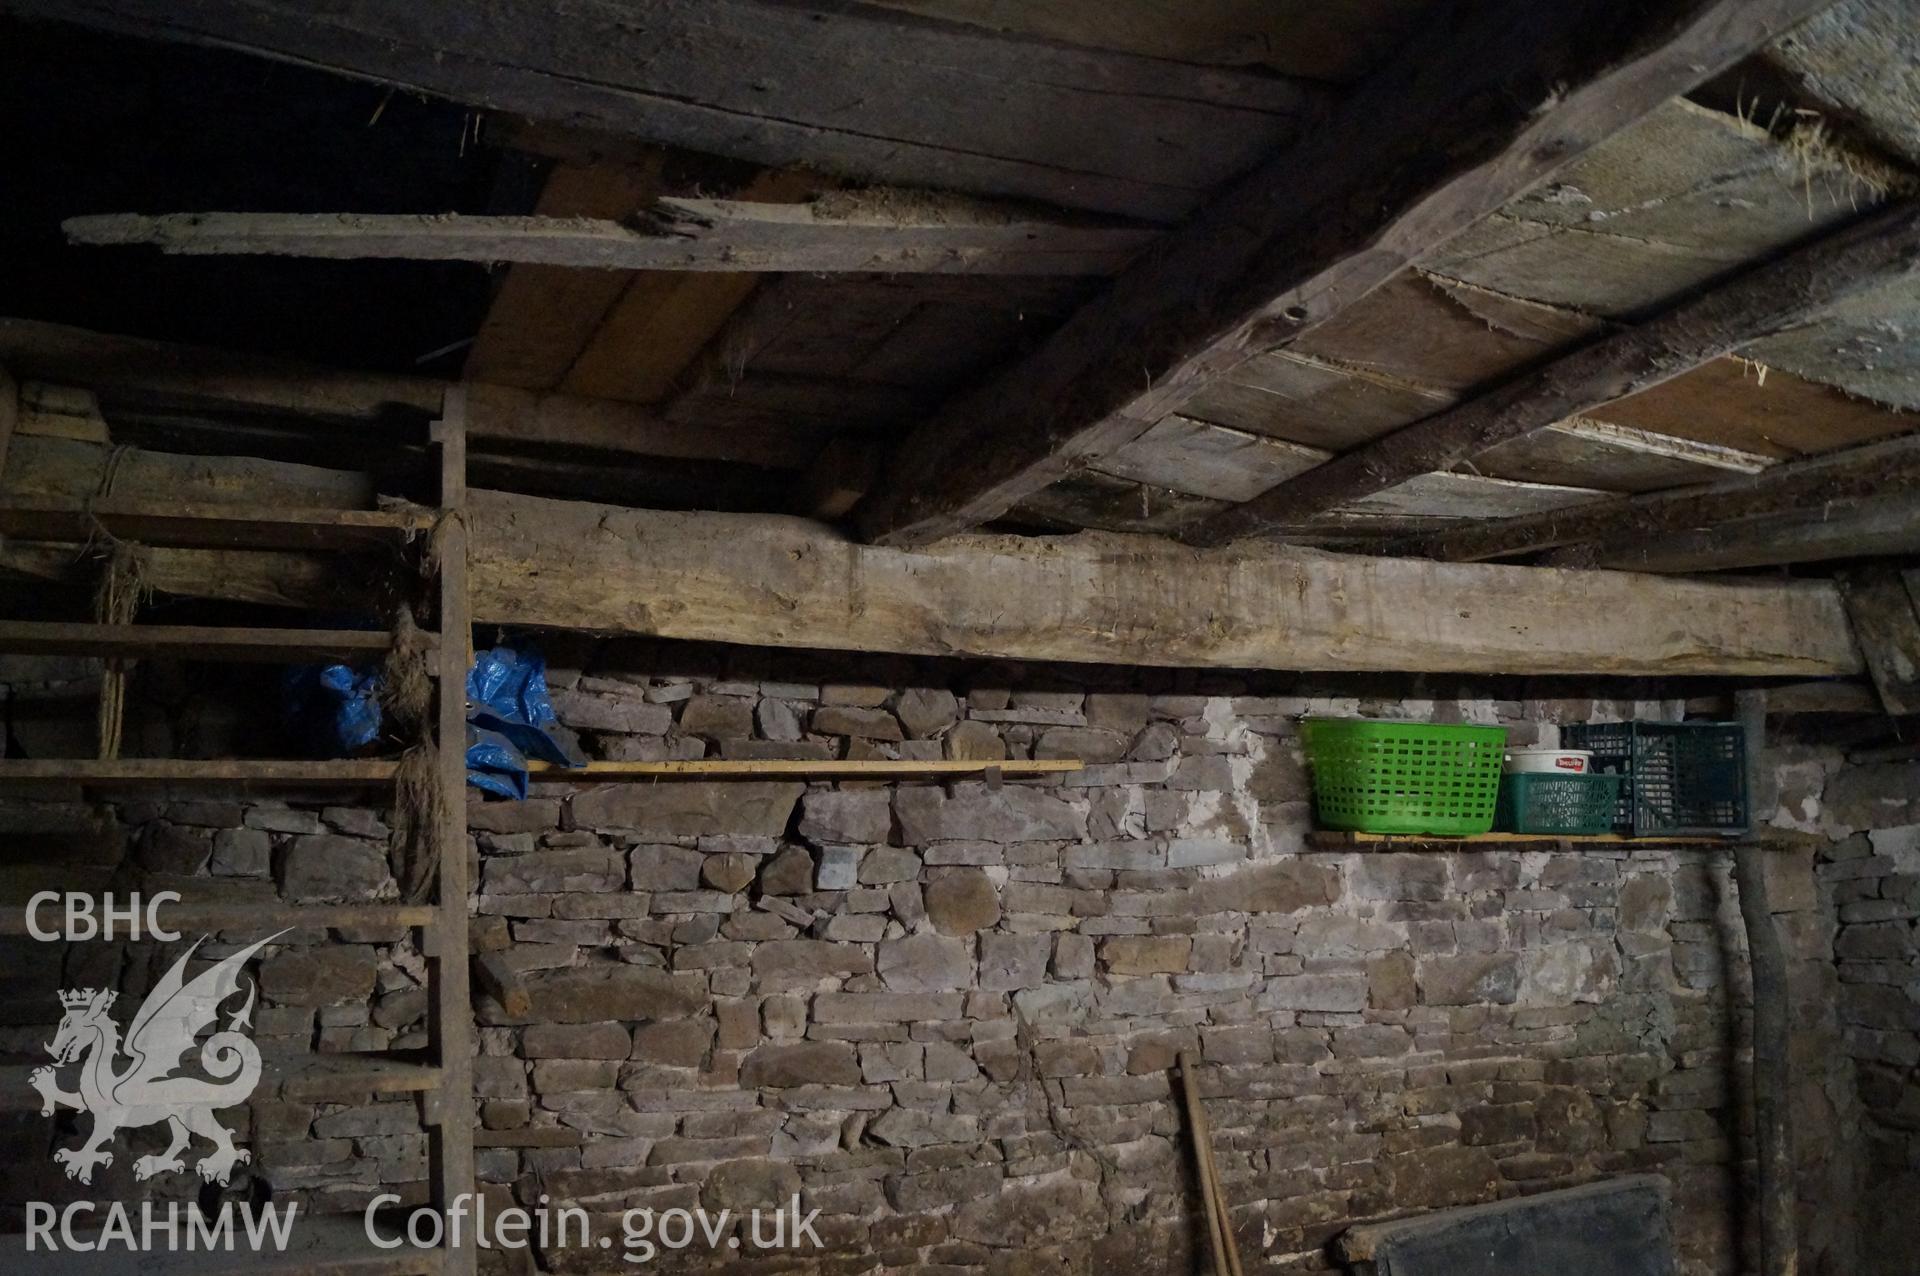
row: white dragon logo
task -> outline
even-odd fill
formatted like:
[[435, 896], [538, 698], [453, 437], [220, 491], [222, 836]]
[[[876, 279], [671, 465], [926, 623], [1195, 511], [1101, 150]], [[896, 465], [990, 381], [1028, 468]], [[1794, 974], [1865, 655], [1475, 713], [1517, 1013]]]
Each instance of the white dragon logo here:
[[[34, 1069], [28, 1081], [41, 1096], [43, 1117], [62, 1105], [94, 1114], [93, 1130], [83, 1146], [53, 1153], [68, 1177], [89, 1184], [96, 1166], [112, 1165], [113, 1153], [104, 1148], [118, 1130], [166, 1122], [170, 1128], [171, 1144], [162, 1154], [138, 1157], [133, 1168], [136, 1180], [186, 1168], [181, 1156], [195, 1133], [216, 1144], [195, 1166], [203, 1179], [226, 1185], [236, 1164], [250, 1160], [250, 1153], [234, 1146], [231, 1133], [213, 1116], [215, 1110], [243, 1103], [259, 1083], [262, 1067], [259, 1050], [240, 1029], [249, 1028], [257, 987], [248, 985], [246, 1003], [203, 1043], [199, 1064], [212, 1079], [174, 1075], [201, 1030], [216, 1021], [221, 1004], [240, 989], [239, 973], [250, 958], [284, 930], [231, 955], [187, 983], [184, 969], [204, 940], [197, 941], [152, 989], [129, 1025], [123, 1047], [118, 1026], [107, 1014], [117, 994], [107, 990], [69, 990], [59, 994], [66, 1011], [49, 1050], [55, 1064]], [[76, 1092], [60, 1091], [55, 1068], [81, 1061]], [[129, 1062], [123, 1071], [115, 1069], [123, 1053]]]

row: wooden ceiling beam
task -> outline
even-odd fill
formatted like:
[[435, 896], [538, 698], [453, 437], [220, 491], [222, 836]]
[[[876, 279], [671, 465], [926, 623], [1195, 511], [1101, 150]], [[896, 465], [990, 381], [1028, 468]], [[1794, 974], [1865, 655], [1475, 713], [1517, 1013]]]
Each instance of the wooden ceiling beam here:
[[[1092, 534], [1043, 538], [972, 535], [914, 552], [862, 545], [813, 520], [762, 514], [671, 513], [474, 489], [468, 499], [474, 615], [477, 621], [771, 646], [969, 657], [1194, 667], [1534, 674], [1850, 676], [1863, 670], [1835, 588], [1826, 581], [1704, 582], [1636, 575], [1337, 555], [1254, 543], [1202, 551], [1154, 537]], [[331, 607], [369, 580], [304, 556], [154, 547], [146, 580], [163, 593]], [[246, 501], [330, 474], [329, 487], [365, 487], [364, 476], [234, 458], [137, 454], [114, 462], [150, 490], [210, 493], [213, 501]], [[27, 492], [93, 493], [112, 448], [47, 448]], [[0, 545], [0, 568], [58, 577], [74, 569], [70, 545], [47, 546], [9, 536]], [[67, 523], [32, 518], [9, 531], [73, 538], [89, 535], [83, 497], [66, 498]]]
[[1548, 561], [1561, 566], [1590, 566], [1604, 562], [1631, 562], [1638, 546], [1657, 556], [1662, 539], [1692, 532], [1711, 539], [1719, 528], [1731, 536], [1743, 522], [1849, 502], [1920, 492], [1920, 433], [1777, 465], [1756, 475], [1638, 496], [1613, 499], [1512, 518], [1476, 523], [1427, 537], [1395, 542], [1388, 550], [1449, 561], [1482, 561], [1560, 549]]
[[974, 201], [915, 192], [868, 191], [794, 204], [661, 197], [630, 223], [584, 218], [461, 215], [248, 213], [108, 214], [73, 217], [62, 224], [70, 242], [85, 245], [149, 245], [179, 255], [264, 255], [335, 259], [388, 258], [485, 263], [506, 262], [602, 270], [923, 273], [1002, 275], [1111, 275], [1157, 235], [1155, 228], [1051, 218]]
[[1804, 323], [1844, 300], [1920, 272], [1920, 202], [1901, 202], [1750, 270], [1644, 323], [1613, 332], [1453, 408], [1372, 441], [1279, 484], [1253, 499], [1215, 516], [1193, 533], [1196, 543], [1215, 544], [1297, 523], [1430, 473], [1449, 470], [1490, 449], [1661, 384], [1767, 336]]
[[[365, 427], [436, 414], [448, 383], [433, 378], [327, 369], [291, 360], [108, 334], [29, 320], [0, 318], [0, 362], [20, 377], [91, 388], [106, 406], [241, 409]], [[469, 433], [476, 441], [581, 448], [651, 457], [732, 462], [778, 469], [799, 469], [809, 464], [822, 441], [818, 432], [740, 422], [721, 432], [669, 419], [654, 409], [629, 403], [474, 383], [469, 394]]]

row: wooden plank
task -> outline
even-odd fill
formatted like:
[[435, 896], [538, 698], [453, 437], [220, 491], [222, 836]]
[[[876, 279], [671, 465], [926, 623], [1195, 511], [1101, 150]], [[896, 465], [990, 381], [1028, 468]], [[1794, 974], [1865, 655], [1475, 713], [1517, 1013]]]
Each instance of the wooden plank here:
[[396, 544], [428, 530], [431, 516], [411, 511], [300, 509], [194, 502], [165, 503], [104, 499], [87, 506], [61, 502], [12, 501], [0, 506], [0, 535], [28, 540], [85, 541], [103, 533], [145, 545], [277, 549], [359, 549]]
[[[31, 320], [0, 318], [0, 359], [27, 375], [95, 389], [108, 407], [246, 407], [273, 414], [374, 428], [403, 439], [413, 439], [414, 423], [437, 412], [448, 383], [436, 379], [331, 369], [295, 361], [95, 332]], [[633, 404], [567, 394], [542, 393], [503, 385], [476, 384], [470, 388], [470, 436], [476, 440], [565, 446], [648, 456], [736, 461], [793, 469], [804, 465], [821, 441], [804, 433], [751, 424], [720, 431], [665, 420], [660, 414]]]
[[70, 218], [62, 224], [70, 243], [84, 245], [152, 245], [169, 254], [528, 263], [596, 270], [949, 273], [993, 275], [1111, 275], [1159, 233], [1155, 228], [1066, 221], [934, 194], [881, 189], [831, 196], [806, 204], [782, 205], [731, 200], [659, 198], [633, 222], [533, 216], [260, 213], [100, 214]]
[[529, 761], [529, 774], [539, 782], [592, 783], [682, 778], [695, 780], [788, 778], [819, 779], [935, 778], [977, 775], [994, 770], [1008, 777], [1056, 775], [1082, 771], [1084, 764], [1076, 759], [981, 761], [955, 760], [873, 760], [840, 761], [776, 760], [703, 760], [644, 762], [593, 762], [577, 769], [540, 761]]
[[240, 785], [267, 788], [370, 788], [392, 783], [395, 765], [392, 761], [369, 759], [311, 761], [240, 759], [0, 759], [0, 784], [79, 785], [109, 787]]
[[[541, 390], [555, 389], [628, 283], [624, 277], [598, 272], [525, 264], [507, 266], [463, 366], [464, 379]], [[549, 172], [533, 211], [542, 217], [624, 219], [644, 208], [657, 194], [664, 154], [657, 148], [635, 148], [643, 152], [621, 163], [598, 159], [557, 163]]]
[[[1260, 351], [1292, 342], [1385, 282], [1408, 261], [1476, 223], [1605, 137], [1728, 66], [1825, 5], [1825, 0], [1691, 0], [1650, 11], [1593, 0], [1549, 5], [1516, 2], [1476, 6], [1468, 22], [1447, 8], [1405, 62], [1371, 78], [1298, 145], [1278, 154], [1182, 228], [1158, 243], [1030, 357], [985, 387], [957, 398], [913, 433], [890, 467], [887, 482], [860, 514], [864, 533], [883, 544], [917, 544], [986, 521], [1073, 469], [1130, 441], [1185, 402], [1203, 383]], [[1407, 129], [1409, 117], [1438, 122], [1430, 129]], [[1300, 174], [1316, 175], [1303, 198]]]
[[1195, 535], [1198, 542], [1216, 544], [1341, 506], [1426, 473], [1447, 470], [1494, 447], [1650, 387], [1731, 352], [1760, 337], [1804, 322], [1848, 297], [1920, 272], [1920, 203], [1902, 203], [1866, 217], [1843, 230], [1754, 269], [1647, 322], [1609, 335], [1467, 402], [1341, 456], [1215, 518]]
[[1852, 570], [1839, 575], [1839, 589], [1864, 659], [1885, 710], [1892, 715], [1920, 713], [1920, 615], [1899, 567], [1876, 566]]
[[299, 663], [318, 660], [365, 661], [382, 657], [391, 648], [391, 636], [383, 631], [317, 630], [158, 625], [120, 625], [0, 620], [0, 651], [28, 655], [70, 655], [109, 658], [167, 657], [175, 659], [283, 663]]
[[[630, 281], [578, 356], [561, 385], [574, 394], [645, 403], [660, 401], [759, 286], [760, 275], [747, 272], [683, 274], [639, 271]], [[782, 203], [804, 199], [820, 191], [822, 180], [815, 174], [790, 167], [757, 172], [731, 195], [738, 201]]]
[[[464, 386], [450, 389], [430, 433], [438, 468], [440, 508], [434, 543], [437, 593], [436, 710], [432, 737], [438, 809], [429, 813], [436, 864], [432, 889], [437, 916], [428, 953], [429, 1039], [440, 1086], [423, 1112], [428, 1129], [429, 1180], [435, 1207], [449, 1220], [476, 1191], [474, 1148], [473, 1017], [469, 973], [469, 896], [471, 891], [467, 813], [467, 676], [473, 660], [467, 460], [467, 396]], [[478, 1263], [474, 1245], [450, 1248], [445, 1269], [454, 1276], [472, 1276]]]
[[597, 128], [760, 164], [800, 164], [862, 180], [1035, 199], [1054, 204], [1169, 220], [1291, 138], [1325, 99], [1325, 90], [1276, 77], [1003, 36], [871, 10], [836, 11], [829, 22], [803, 7], [752, 0], [657, 0], [644, 6], [560, 11], [534, 0], [499, 0], [478, 13], [462, 0], [422, 0], [397, 8], [375, 5], [314, 15], [270, 0], [14, 0], [12, 10], [146, 36], [239, 48], [541, 119]]
[[1472, 525], [1393, 546], [1394, 550], [1452, 561], [1476, 561], [1577, 544], [1558, 559], [1558, 566], [1588, 565], [1606, 560], [1637, 542], [1787, 511], [1819, 508], [1831, 502], [1859, 499], [1920, 486], [1920, 435], [1911, 435], [1773, 467], [1762, 473], [1686, 489], [1597, 502], [1569, 509]]

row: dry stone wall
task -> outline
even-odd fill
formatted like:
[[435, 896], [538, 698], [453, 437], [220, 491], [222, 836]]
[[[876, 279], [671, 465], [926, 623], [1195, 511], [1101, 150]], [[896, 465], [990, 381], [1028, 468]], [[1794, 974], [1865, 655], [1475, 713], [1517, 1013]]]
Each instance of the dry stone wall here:
[[[1519, 741], [1552, 740], [1558, 722], [1679, 714], [1673, 700], [1550, 698], [1559, 688], [981, 666], [608, 643], [553, 646], [555, 703], [584, 752], [599, 758], [1084, 758], [1085, 771], [1042, 783], [684, 783], [540, 789], [525, 803], [474, 802], [474, 947], [531, 995], [527, 1014], [481, 997], [476, 1121], [484, 1139], [571, 1138], [578, 1146], [484, 1147], [479, 1170], [498, 1200], [581, 1205], [617, 1236], [621, 1210], [770, 1205], [798, 1192], [828, 1247], [818, 1270], [1191, 1271], [1197, 1260], [1197, 1198], [1169, 1070], [1179, 1050], [1197, 1055], [1241, 1251], [1268, 1272], [1329, 1270], [1326, 1243], [1352, 1221], [1656, 1168], [1673, 1181], [1683, 1271], [1736, 1270], [1745, 1009], [1750, 997], [1726, 856], [1710, 852], [1351, 854], [1314, 850], [1298, 719], [1308, 712], [1504, 723]], [[1818, 829], [1820, 852], [1775, 859], [1773, 900], [1793, 945], [1807, 1271], [1851, 1269], [1849, 1219], [1826, 1204], [1854, 1191], [1855, 1060], [1889, 1156], [1912, 1079], [1912, 923], [1900, 833], [1867, 832], [1837, 755], [1808, 748], [1782, 756], [1778, 821]], [[14, 802], [0, 812], [15, 845], [79, 858], [87, 881], [210, 879], [232, 894], [328, 901], [394, 897], [382, 812], [320, 803], [134, 800], [108, 807]], [[286, 935], [262, 965], [258, 1039], [279, 1051], [403, 1049], [424, 1040], [424, 963], [409, 937], [370, 930]], [[410, 1100], [299, 1103], [265, 1094], [250, 1107], [253, 1188], [351, 1210], [381, 1191], [425, 1197], [424, 1141]], [[5, 1052], [35, 1062], [54, 988], [93, 981], [135, 999], [172, 952], [101, 943], [70, 946], [63, 969], [27, 945], [7, 949]], [[45, 1118], [9, 1114], [5, 1200], [58, 1199]], [[554, 1271], [619, 1269], [600, 1252], [558, 1248], [541, 1256]], [[692, 1250], [655, 1265], [718, 1269], [740, 1258]], [[133, 1184], [118, 1164], [115, 1191], [190, 1194], [197, 1185]]]

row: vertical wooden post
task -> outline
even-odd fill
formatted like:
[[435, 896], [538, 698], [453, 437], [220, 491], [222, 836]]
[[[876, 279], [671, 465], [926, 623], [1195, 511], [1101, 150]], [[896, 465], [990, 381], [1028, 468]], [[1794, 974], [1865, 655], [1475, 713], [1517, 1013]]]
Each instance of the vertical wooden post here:
[[442, 802], [436, 837], [438, 852], [436, 913], [431, 962], [431, 1039], [442, 1082], [431, 1113], [430, 1172], [435, 1205], [447, 1219], [450, 1247], [454, 1207], [466, 1197], [458, 1246], [447, 1249], [443, 1271], [452, 1276], [474, 1273], [478, 1252], [472, 1235], [474, 1176], [472, 1093], [473, 1023], [469, 988], [468, 865], [466, 807], [466, 680], [473, 656], [468, 588], [468, 542], [464, 516], [466, 485], [466, 390], [456, 385], [445, 394], [441, 419], [432, 426], [440, 464], [441, 521], [436, 531], [438, 554], [438, 613], [436, 767]]
[[1766, 849], [1759, 841], [1765, 741], [1766, 691], [1754, 690], [1737, 692], [1738, 716], [1745, 729], [1751, 828], [1749, 840], [1734, 848], [1734, 875], [1747, 940], [1753, 992], [1752, 1029], [1752, 1086], [1758, 1186], [1755, 1213], [1760, 1228], [1761, 1276], [1796, 1276], [1798, 1271], [1797, 1200], [1791, 1119], [1792, 1084], [1787, 958], [1769, 903], [1765, 874]]

